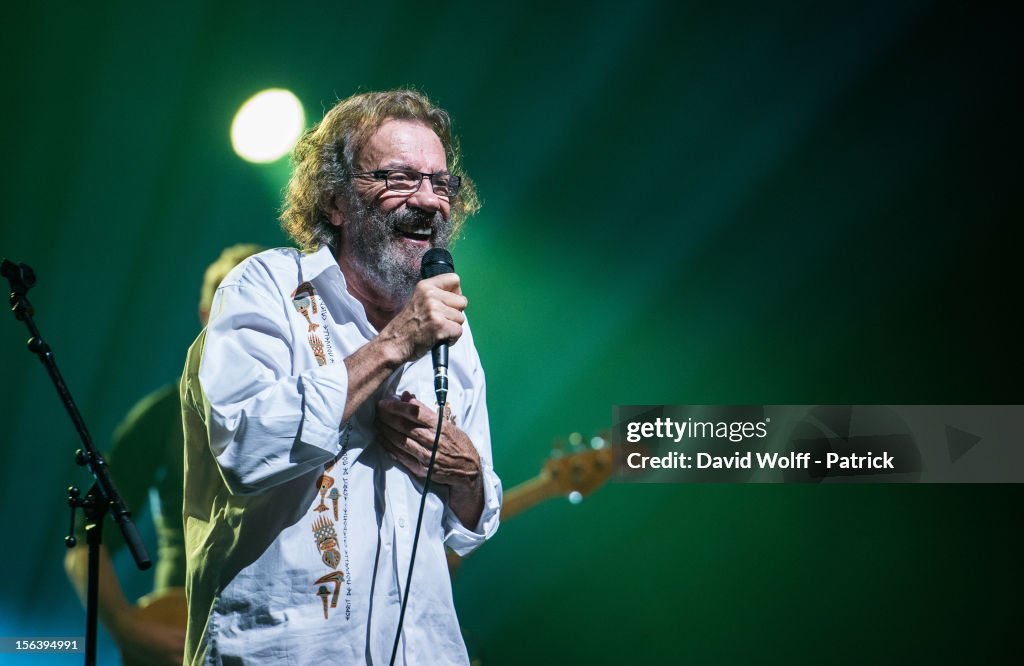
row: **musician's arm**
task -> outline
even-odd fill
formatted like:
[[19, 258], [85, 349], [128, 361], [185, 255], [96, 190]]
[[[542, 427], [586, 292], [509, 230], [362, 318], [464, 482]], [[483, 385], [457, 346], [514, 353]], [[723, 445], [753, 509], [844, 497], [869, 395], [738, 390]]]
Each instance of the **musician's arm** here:
[[[97, 610], [99, 618], [125, 656], [132, 658], [138, 663], [161, 665], [171, 664], [180, 665], [183, 659], [185, 634], [184, 627], [176, 628], [147, 621], [138, 615], [138, 608], [126, 598], [115, 571], [109, 554], [105, 546], [101, 545], [99, 549], [99, 574], [97, 598]], [[69, 550], [65, 557], [65, 570], [84, 606], [87, 600], [88, 586], [88, 546], [81, 544]]]

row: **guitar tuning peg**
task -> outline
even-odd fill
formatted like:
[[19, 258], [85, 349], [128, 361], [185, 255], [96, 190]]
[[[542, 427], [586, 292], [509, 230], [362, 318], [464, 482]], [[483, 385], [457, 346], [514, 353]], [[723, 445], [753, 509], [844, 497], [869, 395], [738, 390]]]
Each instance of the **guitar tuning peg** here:
[[575, 450], [581, 448], [583, 441], [583, 437], [579, 432], [574, 432], [569, 435], [568, 440], [569, 445]]
[[567, 498], [571, 504], [576, 505], [580, 504], [583, 500], [583, 495], [578, 491], [573, 491], [568, 494]]
[[594, 436], [590, 442], [590, 447], [595, 450], [600, 450], [604, 448], [607, 444], [606, 440], [602, 437], [598, 436]]

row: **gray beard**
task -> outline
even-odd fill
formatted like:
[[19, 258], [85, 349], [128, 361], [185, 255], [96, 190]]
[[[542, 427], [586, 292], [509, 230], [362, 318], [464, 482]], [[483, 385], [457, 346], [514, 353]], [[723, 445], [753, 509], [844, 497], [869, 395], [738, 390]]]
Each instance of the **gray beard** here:
[[451, 219], [446, 220], [440, 212], [430, 215], [404, 207], [388, 213], [382, 213], [377, 207], [368, 205], [353, 193], [348, 197], [350, 218], [345, 228], [343, 242], [347, 244], [351, 256], [358, 269], [384, 294], [401, 303], [407, 302], [420, 278], [420, 264], [425, 250], [407, 246], [395, 232], [399, 226], [410, 228], [430, 226], [433, 231], [430, 241], [430, 247], [447, 248], [450, 242], [453, 225]]

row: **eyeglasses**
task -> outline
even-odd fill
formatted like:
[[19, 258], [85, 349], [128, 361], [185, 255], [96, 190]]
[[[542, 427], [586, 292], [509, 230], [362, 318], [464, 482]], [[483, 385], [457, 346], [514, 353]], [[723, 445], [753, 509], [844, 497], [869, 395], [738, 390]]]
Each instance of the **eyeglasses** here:
[[416, 192], [420, 187], [423, 178], [428, 177], [432, 187], [433, 193], [439, 197], [454, 199], [458, 194], [461, 184], [461, 177], [443, 172], [433, 173], [424, 173], [407, 169], [391, 169], [387, 170], [378, 170], [353, 174], [353, 177], [368, 177], [384, 181], [388, 190], [400, 193], [409, 194]]

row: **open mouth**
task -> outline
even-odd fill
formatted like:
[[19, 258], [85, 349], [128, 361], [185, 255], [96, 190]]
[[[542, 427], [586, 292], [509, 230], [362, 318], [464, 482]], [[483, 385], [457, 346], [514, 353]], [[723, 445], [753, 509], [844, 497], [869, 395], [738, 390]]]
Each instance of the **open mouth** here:
[[396, 233], [400, 236], [406, 239], [421, 242], [430, 240], [432, 233], [432, 229], [428, 226], [423, 227], [412, 228], [396, 227]]

